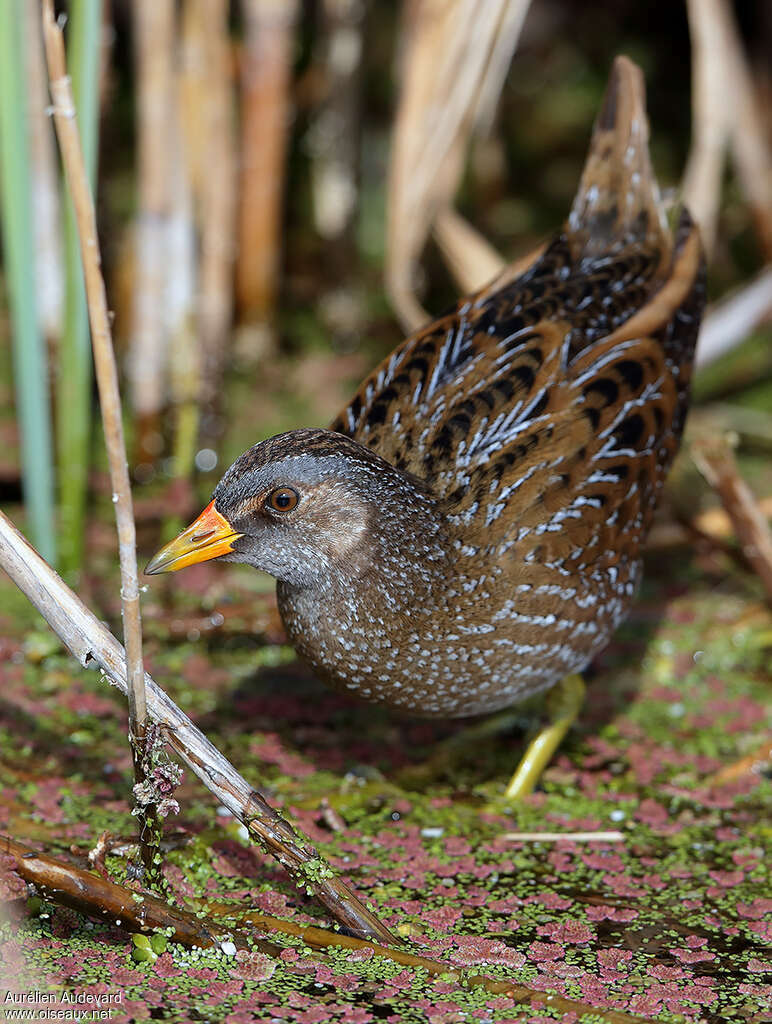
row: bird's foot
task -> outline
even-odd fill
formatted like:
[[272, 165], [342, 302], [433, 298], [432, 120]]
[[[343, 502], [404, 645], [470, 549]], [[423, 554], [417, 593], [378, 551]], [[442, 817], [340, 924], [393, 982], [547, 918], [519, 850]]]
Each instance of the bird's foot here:
[[581, 710], [585, 693], [585, 685], [581, 676], [576, 673], [566, 677], [549, 692], [547, 699], [547, 706], [549, 721], [530, 742], [505, 792], [505, 799], [516, 800], [532, 792], [560, 744]]

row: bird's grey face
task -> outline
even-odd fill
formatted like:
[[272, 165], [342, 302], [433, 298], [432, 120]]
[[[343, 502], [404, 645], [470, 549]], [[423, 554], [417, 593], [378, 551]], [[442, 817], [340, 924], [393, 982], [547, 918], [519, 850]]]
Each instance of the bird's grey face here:
[[371, 521], [367, 502], [354, 484], [355, 468], [346, 464], [346, 459], [334, 456], [296, 455], [252, 469], [219, 485], [214, 494], [214, 507], [231, 525], [232, 530], [239, 535], [224, 560], [243, 562], [294, 585], [309, 585], [335, 571], [341, 565], [351, 568], [351, 561], [358, 558]]
[[371, 505], [367, 497], [368, 468], [356, 452], [339, 451], [332, 445], [309, 451], [300, 444], [276, 443], [294, 435], [282, 435], [248, 449], [228, 470], [214, 491], [212, 501], [194, 522], [151, 560], [145, 571], [150, 574], [172, 571], [213, 558], [245, 563], [296, 586], [309, 586], [341, 568], [350, 574], [366, 567], [367, 535], [372, 524]]

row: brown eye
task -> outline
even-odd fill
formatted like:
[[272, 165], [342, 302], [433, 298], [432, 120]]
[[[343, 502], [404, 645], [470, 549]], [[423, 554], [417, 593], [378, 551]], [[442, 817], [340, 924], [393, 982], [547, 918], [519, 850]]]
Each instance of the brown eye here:
[[269, 494], [266, 500], [266, 504], [271, 510], [279, 512], [287, 512], [292, 510], [297, 506], [299, 499], [299, 495], [294, 489], [286, 487], [276, 489]]

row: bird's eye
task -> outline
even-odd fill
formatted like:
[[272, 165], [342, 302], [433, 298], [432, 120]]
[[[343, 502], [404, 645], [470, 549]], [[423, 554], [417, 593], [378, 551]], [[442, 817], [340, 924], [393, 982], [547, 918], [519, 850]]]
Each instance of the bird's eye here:
[[266, 500], [266, 504], [271, 510], [279, 512], [287, 512], [292, 510], [297, 506], [299, 499], [298, 493], [293, 488], [285, 487], [274, 489], [269, 495]]

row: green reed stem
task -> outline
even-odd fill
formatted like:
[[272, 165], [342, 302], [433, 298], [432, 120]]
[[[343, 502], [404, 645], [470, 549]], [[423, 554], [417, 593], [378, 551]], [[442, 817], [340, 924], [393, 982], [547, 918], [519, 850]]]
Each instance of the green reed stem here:
[[38, 323], [36, 307], [29, 142], [24, 65], [23, 19], [16, 4], [3, 1], [0, 5], [0, 169], [4, 259], [12, 326], [17, 413], [20, 427], [23, 490], [33, 543], [50, 563], [57, 556], [54, 525], [54, 490], [46, 350]]
[[[61, 571], [69, 577], [82, 567], [92, 416], [93, 368], [86, 301], [77, 228], [70, 196], [65, 188], [64, 199], [65, 288], [65, 325], [60, 349], [57, 379], [57, 451], [59, 474]], [[72, 0], [69, 6], [68, 31], [68, 62], [86, 166], [92, 193], [95, 189], [98, 145], [100, 41], [102, 0]]]

